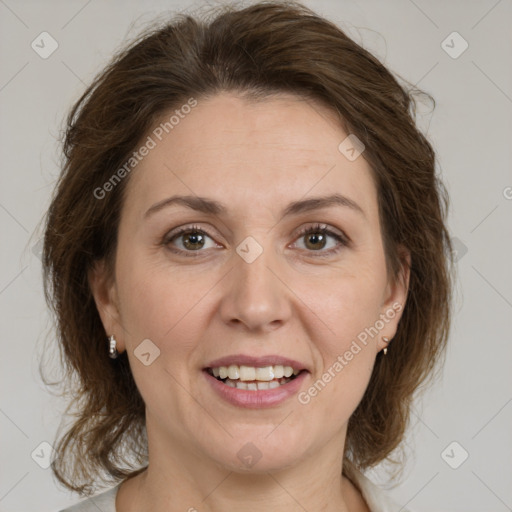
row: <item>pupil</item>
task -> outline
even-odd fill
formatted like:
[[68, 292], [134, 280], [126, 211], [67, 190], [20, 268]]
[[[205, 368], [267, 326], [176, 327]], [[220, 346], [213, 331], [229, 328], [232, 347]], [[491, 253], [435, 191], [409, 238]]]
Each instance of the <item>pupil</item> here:
[[[313, 243], [308, 245], [313, 245], [313, 248], [318, 248], [314, 246], [320, 241], [320, 242], [323, 241], [323, 235], [321, 234], [312, 234], [308, 236], [308, 242], [313, 239]], [[322, 246], [323, 248], [323, 245]]]
[[[201, 234], [187, 234], [184, 236], [184, 240], [185, 240], [184, 244], [187, 248], [196, 249], [199, 247], [194, 247], [194, 245], [199, 244], [204, 245], [204, 241], [201, 239], [203, 238]], [[192, 245], [192, 247], [189, 246]]]

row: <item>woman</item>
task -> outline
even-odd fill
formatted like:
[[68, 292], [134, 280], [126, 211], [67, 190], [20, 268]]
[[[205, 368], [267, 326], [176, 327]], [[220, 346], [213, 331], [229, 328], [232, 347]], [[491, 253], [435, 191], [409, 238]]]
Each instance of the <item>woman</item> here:
[[65, 163], [47, 218], [44, 246], [45, 293], [56, 316], [60, 345], [74, 392], [75, 422], [59, 439], [51, 469], [66, 487], [87, 496], [95, 491], [94, 480], [116, 486], [67, 510], [138, 511], [300, 510], [357, 512], [402, 510], [362, 473], [390, 457], [404, 437], [414, 391], [433, 374], [444, 353], [449, 328], [451, 247], [445, 224], [447, 197], [435, 174], [435, 153], [413, 122], [414, 99], [378, 61], [329, 22], [298, 3], [258, 3], [245, 8], [225, 7], [207, 24], [185, 16], [145, 34], [113, 60], [71, 110], [64, 145]]

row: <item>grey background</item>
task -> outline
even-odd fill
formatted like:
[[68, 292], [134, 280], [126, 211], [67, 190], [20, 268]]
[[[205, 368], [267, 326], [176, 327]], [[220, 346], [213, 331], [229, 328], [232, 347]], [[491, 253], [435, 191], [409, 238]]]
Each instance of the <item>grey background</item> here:
[[[396, 501], [416, 511], [512, 511], [512, 387], [511, 362], [512, 274], [510, 270], [512, 238], [512, 143], [512, 0], [453, 1], [398, 0], [388, 1], [304, 1], [307, 5], [335, 22], [398, 74], [432, 94], [438, 103], [433, 114], [424, 108], [418, 121], [438, 151], [440, 170], [451, 195], [452, 207], [448, 224], [458, 249], [458, 277], [454, 324], [443, 376], [416, 402], [406, 443], [409, 455], [401, 483], [388, 491]], [[127, 37], [133, 38], [149, 20], [183, 8], [193, 12], [201, 3], [162, 1], [26, 1], [0, 0], [1, 69], [0, 74], [0, 126], [1, 154], [0, 221], [2, 232], [0, 260], [1, 361], [0, 438], [2, 461], [0, 511], [55, 511], [79, 499], [58, 486], [50, 471], [41, 467], [50, 450], [44, 443], [52, 444], [65, 403], [49, 394], [37, 371], [41, 355], [44, 341], [51, 327], [43, 298], [38, 254], [38, 224], [49, 203], [51, 191], [59, 171], [60, 149], [56, 141], [67, 110]], [[30, 46], [44, 30], [58, 42], [58, 50], [44, 60]], [[455, 59], [444, 50], [441, 43], [456, 30], [470, 46]], [[369, 477], [385, 486], [385, 466], [370, 471]], [[452, 54], [463, 49], [457, 35], [446, 42]]]

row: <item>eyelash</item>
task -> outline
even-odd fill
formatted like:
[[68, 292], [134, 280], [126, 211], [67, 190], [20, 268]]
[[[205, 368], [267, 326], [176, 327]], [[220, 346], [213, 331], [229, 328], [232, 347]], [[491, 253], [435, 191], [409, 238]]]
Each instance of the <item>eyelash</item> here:
[[[336, 248], [325, 251], [306, 251], [312, 253], [319, 252], [315, 257], [328, 257], [339, 252], [344, 247], [349, 246], [349, 241], [348, 237], [339, 234], [329, 229], [325, 225], [317, 224], [312, 226], [305, 228], [298, 233], [297, 240], [310, 234], [315, 234], [319, 233], [330, 236], [339, 242], [339, 244]], [[165, 236], [162, 245], [169, 246], [171, 242], [185, 234], [198, 233], [205, 235], [213, 239], [213, 237], [206, 231], [198, 226], [195, 225], [191, 226], [186, 226]], [[198, 257], [200, 252], [205, 252], [203, 251], [185, 251], [178, 249], [168, 247], [170, 251], [188, 257]]]

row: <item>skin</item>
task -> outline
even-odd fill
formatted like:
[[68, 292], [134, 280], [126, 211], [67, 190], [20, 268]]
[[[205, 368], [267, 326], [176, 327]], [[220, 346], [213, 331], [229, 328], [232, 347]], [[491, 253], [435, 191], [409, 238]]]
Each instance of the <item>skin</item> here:
[[[305, 363], [311, 370], [300, 391], [307, 390], [351, 345], [358, 335], [398, 303], [404, 306], [409, 278], [406, 264], [400, 280], [387, 275], [377, 204], [377, 191], [364, 155], [350, 162], [337, 148], [347, 136], [331, 112], [322, 106], [286, 93], [260, 102], [250, 102], [226, 91], [199, 103], [131, 172], [120, 222], [115, 276], [110, 279], [101, 263], [89, 274], [90, 283], [106, 332], [115, 335], [119, 352], [127, 350], [134, 378], [145, 402], [149, 455], [149, 469], [121, 485], [116, 504], [117, 510], [185, 511], [194, 507], [201, 512], [282, 510], [369, 511], [357, 488], [340, 473], [347, 423], [367, 388], [377, 353], [386, 346], [381, 337], [393, 338], [401, 314], [397, 313], [357, 354], [308, 404], [300, 404], [296, 397], [267, 409], [243, 409], [221, 401], [200, 373], [211, 360], [238, 352], [255, 355], [280, 354]], [[218, 215], [204, 214], [176, 204], [144, 218], [150, 206], [175, 194], [204, 196], [224, 203], [229, 211]], [[364, 213], [345, 206], [333, 206], [284, 218], [279, 214], [290, 202], [337, 192], [357, 203]], [[330, 236], [322, 243], [299, 231], [320, 222], [350, 238], [346, 247]], [[183, 235], [166, 245], [162, 242], [172, 229], [195, 224], [207, 233], [204, 247]], [[262, 255], [249, 264], [236, 253], [236, 246], [250, 235], [263, 247]], [[146, 367], [135, 356], [134, 351], [143, 339], [149, 339], [160, 349], [160, 356]], [[249, 441], [261, 452], [261, 459], [248, 469], [236, 454]], [[187, 257], [171, 252], [170, 248], [194, 253], [197, 257]], [[323, 258], [319, 256], [338, 246], [340, 250]]]

